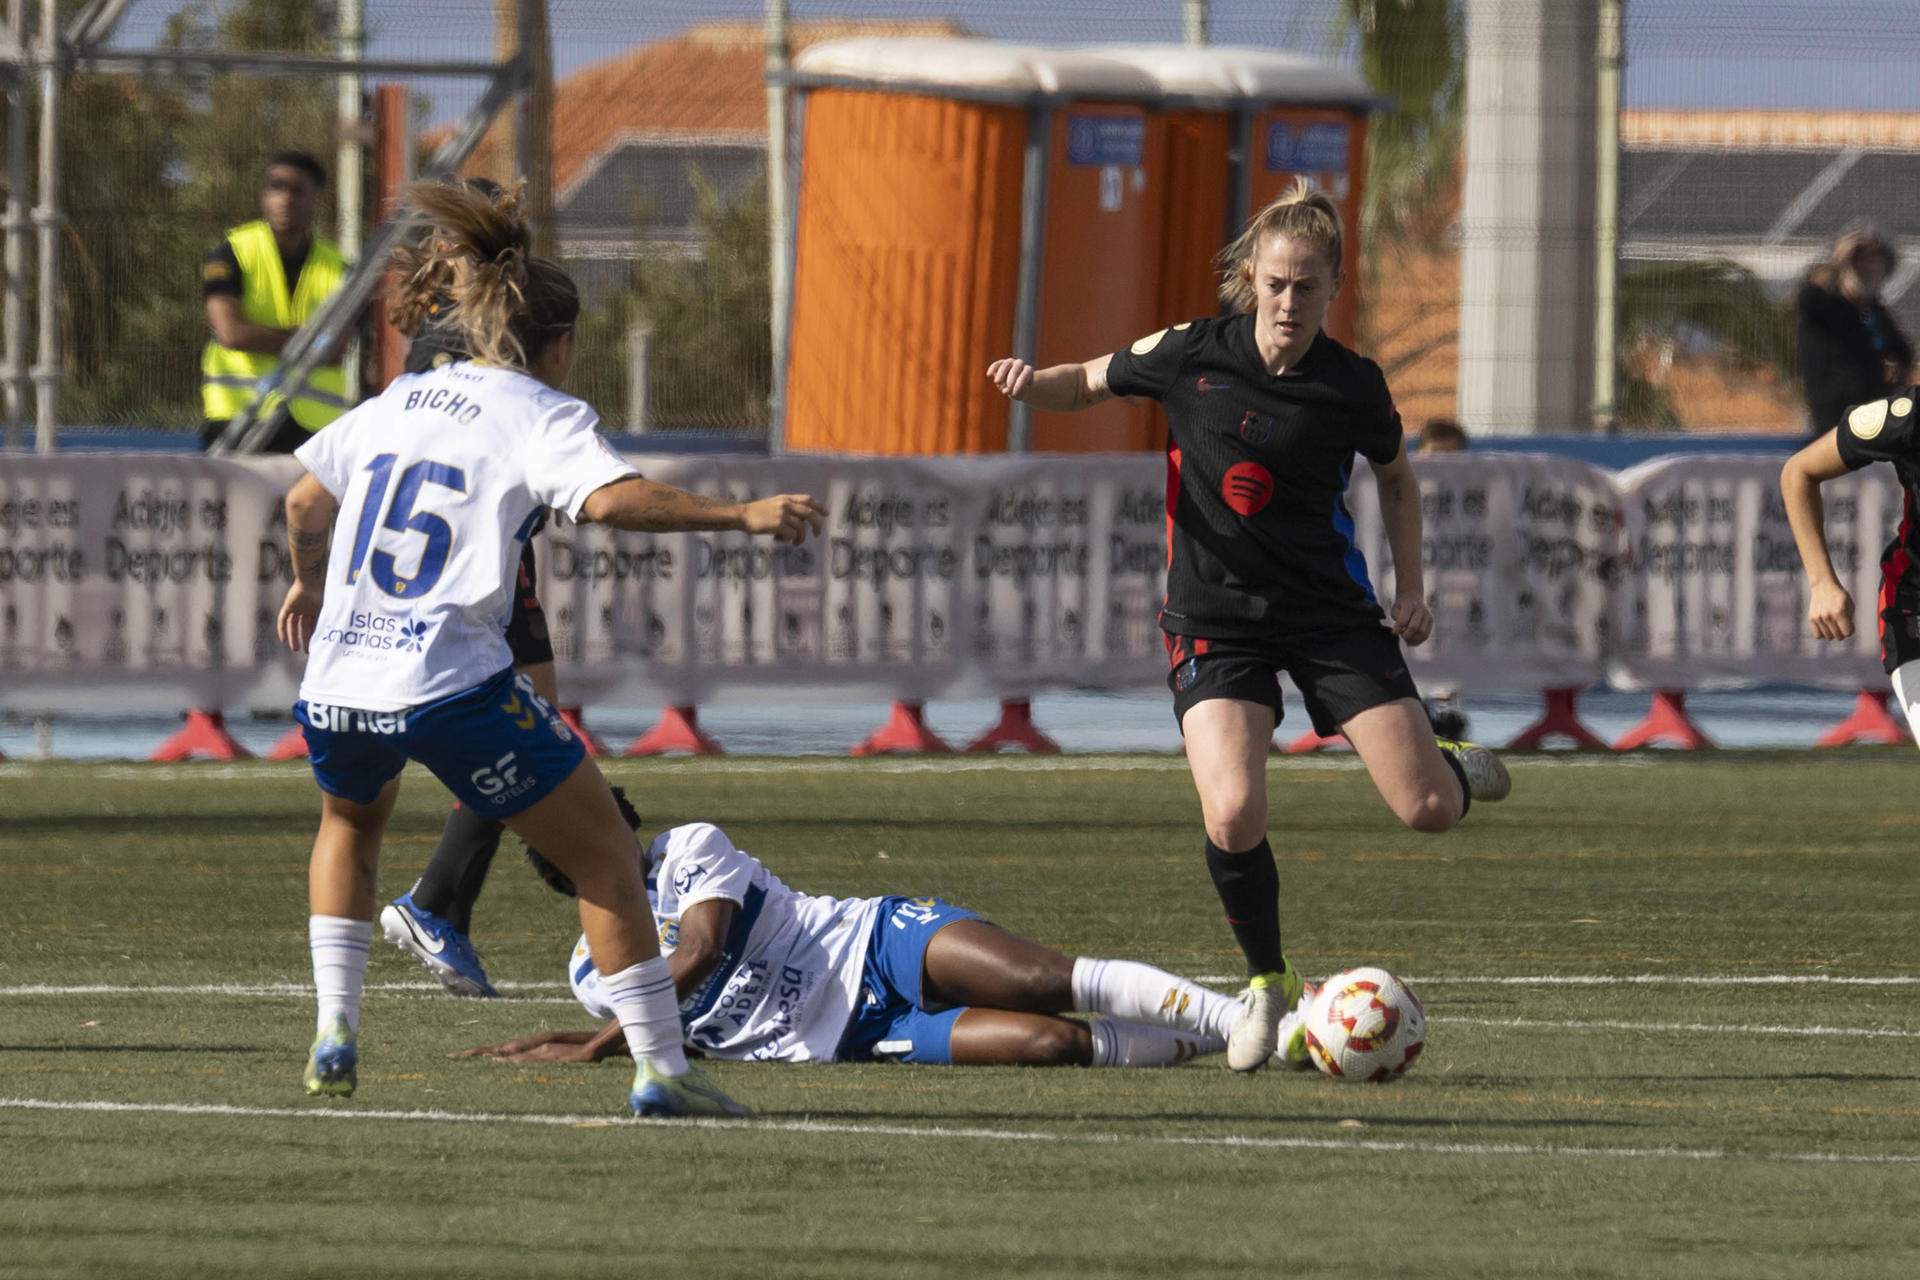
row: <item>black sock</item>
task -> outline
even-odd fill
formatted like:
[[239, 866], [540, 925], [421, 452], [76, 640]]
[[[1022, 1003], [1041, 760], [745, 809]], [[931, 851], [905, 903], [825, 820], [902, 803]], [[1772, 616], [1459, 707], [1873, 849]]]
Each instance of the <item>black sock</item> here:
[[1264, 839], [1244, 853], [1229, 853], [1206, 841], [1205, 852], [1208, 869], [1229, 923], [1246, 960], [1250, 976], [1284, 968], [1278, 909], [1278, 875], [1269, 841]]
[[471, 913], [501, 839], [502, 826], [461, 805], [450, 813], [435, 852], [410, 893], [416, 906], [450, 920], [462, 933], [470, 932]]
[[1465, 817], [1471, 805], [1471, 790], [1465, 771], [1454, 752], [1441, 748], [1441, 754], [1455, 775], [1461, 790], [1461, 818]]
[[484, 845], [476, 849], [458, 886], [456, 896], [449, 909], [448, 917], [462, 933], [470, 934], [472, 914], [485, 883], [505, 829], [500, 823], [492, 823], [491, 837]]

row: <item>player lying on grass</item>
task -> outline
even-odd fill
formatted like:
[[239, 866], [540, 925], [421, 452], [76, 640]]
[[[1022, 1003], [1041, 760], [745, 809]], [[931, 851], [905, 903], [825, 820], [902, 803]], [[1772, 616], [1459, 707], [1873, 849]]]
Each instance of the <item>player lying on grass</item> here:
[[[1011, 933], [939, 898], [898, 896], [844, 899], [798, 893], [710, 824], [690, 824], [658, 835], [645, 856], [645, 873], [688, 1044], [716, 1058], [763, 1061], [889, 1061], [965, 1065], [1163, 1066], [1222, 1051], [1234, 1027], [1248, 1012], [1241, 1002], [1159, 969], [1133, 961], [1074, 958]], [[590, 1062], [627, 1052], [617, 1020], [597, 1032], [549, 1032], [459, 1053], [526, 1062]], [[584, 934], [573, 950], [568, 972], [572, 990], [590, 1014], [612, 1019], [602, 979]], [[1282, 1037], [1282, 1055], [1305, 1062], [1304, 1045], [1290, 1023]], [[549, 882], [566, 892], [566, 879], [543, 866]], [[1100, 1015], [1090, 1021], [1064, 1017], [1069, 1012]]]

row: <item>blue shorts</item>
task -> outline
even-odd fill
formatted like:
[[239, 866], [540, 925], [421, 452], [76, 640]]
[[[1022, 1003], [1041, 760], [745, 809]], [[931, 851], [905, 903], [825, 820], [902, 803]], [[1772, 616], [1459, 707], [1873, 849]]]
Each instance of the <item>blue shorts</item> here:
[[977, 913], [937, 898], [883, 897], [868, 946], [859, 1001], [835, 1054], [835, 1061], [853, 1062], [883, 1060], [939, 1065], [951, 1064], [950, 1044], [953, 1025], [964, 1009], [956, 1007], [927, 1008], [921, 991], [925, 952], [934, 935], [953, 922], [980, 918]]
[[531, 681], [509, 668], [469, 690], [402, 712], [374, 712], [303, 701], [294, 703], [294, 717], [302, 726], [315, 779], [323, 791], [360, 805], [370, 804], [411, 758], [425, 765], [465, 806], [485, 817], [500, 819], [520, 813], [541, 801], [578, 768], [585, 755], [585, 747], [549, 704], [534, 691]]

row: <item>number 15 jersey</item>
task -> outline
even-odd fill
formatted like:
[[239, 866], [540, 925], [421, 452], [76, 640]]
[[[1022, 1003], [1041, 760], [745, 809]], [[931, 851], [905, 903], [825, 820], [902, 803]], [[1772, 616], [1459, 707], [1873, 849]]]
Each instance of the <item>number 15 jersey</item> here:
[[512, 665], [504, 635], [518, 560], [540, 512], [553, 507], [576, 519], [590, 493], [636, 472], [595, 434], [597, 416], [589, 406], [514, 369], [462, 362], [396, 379], [384, 393], [319, 431], [295, 455], [339, 503], [322, 600], [299, 697], [308, 701], [378, 711], [401, 711], [468, 689]]

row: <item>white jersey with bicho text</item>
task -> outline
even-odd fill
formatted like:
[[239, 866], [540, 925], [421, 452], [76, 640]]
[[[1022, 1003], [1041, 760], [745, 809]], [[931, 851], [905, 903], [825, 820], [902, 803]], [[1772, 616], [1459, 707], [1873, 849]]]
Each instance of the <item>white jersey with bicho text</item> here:
[[504, 636], [521, 549], [542, 511], [551, 507], [576, 518], [591, 492], [636, 472], [596, 435], [597, 416], [591, 407], [516, 370], [472, 362], [457, 362], [397, 379], [382, 393], [315, 434], [295, 455], [339, 503], [321, 607], [299, 696], [307, 701], [386, 712], [404, 710], [466, 690], [512, 665]]
[[[855, 1007], [880, 899], [844, 899], [802, 894], [788, 887], [755, 858], [736, 848], [717, 826], [691, 823], [660, 834], [650, 847], [648, 881], [665, 956], [676, 950], [681, 914], [697, 903], [718, 899], [736, 904], [719, 963], [702, 986], [680, 1002], [686, 1042], [722, 1059], [800, 1061], [831, 1061]], [[590, 1014], [602, 1019], [614, 1016], [583, 934], [573, 952], [568, 972], [573, 992]]]

